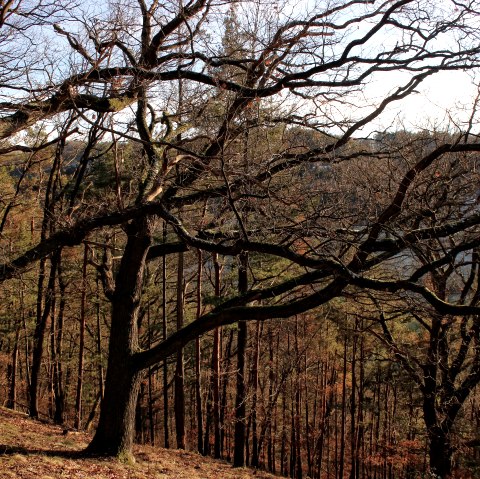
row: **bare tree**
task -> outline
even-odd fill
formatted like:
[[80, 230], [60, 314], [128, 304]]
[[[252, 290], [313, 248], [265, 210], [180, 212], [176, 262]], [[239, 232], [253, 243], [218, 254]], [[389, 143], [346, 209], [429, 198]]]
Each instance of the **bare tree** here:
[[[55, 122], [68, 112], [76, 116], [68, 130], [86, 135], [97, 130], [140, 145], [128, 186], [117, 183], [114, 199], [98, 207], [98, 197], [85, 195], [78, 186], [88, 180], [90, 159], [79, 168], [56, 201], [65, 201], [67, 214], [51, 217], [52, 231], [35, 245], [6, 258], [0, 272], [3, 281], [63, 248], [80, 244], [88, 235], [103, 228], [122, 226], [122, 254], [114, 273], [108, 260], [98, 265], [112, 309], [107, 377], [98, 428], [88, 452], [99, 454], [130, 454], [133, 439], [135, 404], [144, 372], [205, 332], [238, 321], [290, 317], [357, 290], [404, 291], [420, 297], [440, 314], [464, 316], [479, 314], [477, 305], [440, 297], [422, 279], [444, 265], [454, 252], [476, 248], [480, 216], [474, 208], [457, 208], [456, 215], [443, 215], [433, 225], [424, 222], [425, 209], [412, 207], [415, 189], [423, 177], [454, 156], [480, 151], [480, 144], [474, 134], [475, 113], [465, 131], [438, 142], [413, 163], [401, 162], [402, 150], [396, 145], [385, 145], [382, 138], [359, 139], [362, 129], [380, 118], [390, 105], [416, 93], [423, 80], [444, 70], [476, 69], [480, 49], [474, 26], [479, 3], [399, 1], [374, 2], [357, 0], [307, 4], [301, 13], [286, 3], [236, 2], [235, 27], [249, 43], [248, 48], [226, 54], [223, 17], [228, 7], [209, 0], [153, 2], [139, 1], [113, 3], [105, 14], [90, 15], [77, 9], [43, 14], [59, 2], [20, 14], [12, 9], [4, 13], [12, 22], [12, 35], [28, 36], [42, 26], [62, 54], [64, 68], [52, 69], [59, 58], [29, 54], [30, 68], [16, 68], [13, 59], [5, 61], [0, 123], [0, 137], [8, 141], [2, 153], [24, 149], [14, 135], [39, 122]], [[138, 324], [147, 262], [191, 248], [229, 256], [267, 257], [285, 263], [281, 273], [273, 278], [258, 276], [248, 291], [243, 291], [146, 350], [139, 349]], [[355, 181], [343, 181], [344, 170], [363, 163], [364, 168], [382, 168], [386, 161], [396, 165], [403, 174], [386, 176], [387, 189], [359, 198]], [[428, 260], [412, 274], [378, 280], [376, 272], [400, 255], [415, 255], [433, 240], [443, 244], [438, 259]], [[381, 74], [386, 78], [391, 72], [404, 74], [383, 98], [358, 106], [365, 83]], [[178, 240], [165, 244], [157, 239], [158, 218], [168, 222]], [[247, 130], [251, 148], [248, 165], [244, 165], [241, 141]], [[199, 201], [207, 205], [205, 220], [199, 221], [197, 211]], [[178, 102], [177, 82], [182, 79], [184, 98]], [[454, 45], [445, 46], [444, 37], [457, 39]], [[107, 153], [97, 155], [96, 161], [106, 161]]]

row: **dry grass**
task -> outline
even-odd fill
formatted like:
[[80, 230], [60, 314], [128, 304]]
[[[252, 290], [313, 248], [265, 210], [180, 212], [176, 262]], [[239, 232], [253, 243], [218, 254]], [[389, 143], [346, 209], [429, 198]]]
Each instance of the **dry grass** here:
[[132, 465], [123, 464], [115, 460], [80, 458], [79, 453], [89, 443], [90, 435], [75, 432], [64, 435], [62, 428], [37, 421], [30, 420], [23, 414], [0, 408], [0, 478], [31, 479], [170, 479], [205, 479], [209, 478], [220, 479], [275, 479], [275, 476], [259, 471], [248, 469], [233, 469], [230, 464], [203, 457], [195, 453], [175, 450], [168, 450], [146, 446], [138, 446], [135, 450], [136, 463]]

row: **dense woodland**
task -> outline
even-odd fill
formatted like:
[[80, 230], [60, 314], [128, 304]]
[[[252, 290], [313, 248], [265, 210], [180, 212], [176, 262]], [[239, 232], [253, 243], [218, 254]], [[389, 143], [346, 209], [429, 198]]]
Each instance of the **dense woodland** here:
[[[0, 254], [0, 399], [5, 406], [72, 428], [90, 430], [95, 434], [84, 454], [115, 456], [129, 461], [134, 442], [190, 450], [231, 461], [234, 467], [249, 465], [294, 478], [472, 478], [480, 475], [480, 248], [478, 98], [461, 97], [442, 122], [409, 128], [387, 118], [392, 107], [420, 91], [423, 82], [449, 71], [465, 72], [474, 80], [480, 65], [479, 1], [319, 1], [113, 0], [103, 6], [87, 1], [0, 1]], [[368, 84], [384, 85], [370, 98]]]

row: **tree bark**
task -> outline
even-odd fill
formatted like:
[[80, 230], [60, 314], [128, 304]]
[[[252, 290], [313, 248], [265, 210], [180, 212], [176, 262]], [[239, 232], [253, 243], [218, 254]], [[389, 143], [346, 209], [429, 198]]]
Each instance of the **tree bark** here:
[[[167, 357], [163, 361], [163, 415], [164, 431], [164, 447], [169, 449], [169, 413], [168, 409], [169, 404], [168, 389], [168, 368]], [[167, 284], [167, 266], [166, 257], [165, 254], [162, 258], [162, 318], [163, 316], [162, 325], [162, 338], [165, 342], [167, 338], [167, 296], [166, 292]], [[163, 243], [166, 243], [167, 237], [167, 225], [164, 221], [162, 231]]]
[[51, 268], [46, 292], [45, 303], [43, 307], [43, 312], [41, 307], [43, 291], [44, 265], [40, 264], [39, 284], [37, 302], [37, 322], [34, 334], [34, 343], [31, 375], [30, 394], [30, 416], [33, 418], [38, 418], [39, 410], [38, 397], [40, 381], [40, 370], [43, 356], [44, 346], [44, 339], [48, 321], [50, 314], [54, 297], [56, 275], [56, 271], [60, 255], [60, 250], [51, 258]]
[[451, 477], [452, 471], [452, 458], [453, 450], [450, 441], [450, 431], [443, 428], [441, 426], [435, 425], [427, 429], [429, 441], [429, 449], [428, 447], [429, 457], [430, 473], [433, 479], [447, 479]]
[[102, 343], [102, 334], [100, 318], [100, 306], [99, 283], [99, 278], [97, 275], [96, 284], [96, 340], [97, 354], [99, 359], [98, 364], [98, 379], [99, 383], [100, 403], [103, 401], [104, 393], [104, 377]]
[[340, 439], [340, 452], [339, 465], [338, 478], [343, 479], [344, 475], [345, 449], [345, 441], [346, 419], [346, 405], [345, 401], [346, 395], [346, 385], [347, 363], [347, 335], [344, 336], [343, 365], [342, 390], [341, 418]]
[[256, 326], [255, 345], [254, 355], [252, 369], [252, 411], [251, 415], [252, 429], [252, 455], [251, 466], [257, 468], [259, 465], [259, 444], [257, 430], [257, 402], [259, 378], [258, 373], [260, 349], [260, 341], [261, 331], [260, 322], [257, 322]]
[[127, 242], [116, 279], [116, 285], [112, 300], [112, 319], [105, 390], [96, 434], [86, 451], [88, 454], [117, 456], [125, 460], [129, 460], [134, 438], [136, 404], [143, 374], [134, 364], [131, 356], [139, 350], [138, 337], [138, 316], [143, 283], [146, 258], [151, 242], [151, 230], [150, 219], [147, 217], [134, 220], [126, 228]]
[[[220, 420], [220, 367], [221, 345], [221, 330], [217, 327], [214, 331], [214, 335], [212, 361], [212, 377], [213, 399], [213, 413], [214, 435], [214, 457], [217, 459], [221, 458], [221, 443]], [[214, 279], [215, 296], [218, 300], [220, 298], [221, 269], [217, 254], [213, 255], [214, 272], [215, 280]]]
[[[203, 454], [204, 449], [203, 444], [203, 416], [201, 388], [201, 347], [200, 338], [197, 338], [195, 342], [195, 394], [196, 408], [197, 430], [197, 449], [200, 454]], [[197, 250], [198, 258], [197, 279], [196, 314], [196, 320], [201, 316], [202, 302], [202, 277], [203, 267], [202, 263], [203, 259], [201, 250]]]
[[47, 317], [44, 315], [42, 306], [45, 276], [45, 269], [46, 259], [42, 259], [39, 264], [39, 271], [37, 285], [36, 319], [36, 324], [33, 337], [33, 349], [32, 356], [31, 377], [29, 387], [29, 412], [31, 418], [38, 418], [38, 388], [41, 360], [43, 356], [43, 344], [46, 326]]
[[74, 427], [78, 430], [81, 426], [82, 412], [82, 396], [83, 384], [84, 362], [85, 338], [86, 316], [86, 307], [87, 269], [88, 247], [85, 243], [82, 272], [81, 308], [80, 315], [80, 328], [79, 351], [77, 383], [76, 394]]
[[[154, 403], [155, 401], [153, 393], [154, 385], [154, 381], [152, 368], [148, 368], [148, 406], [149, 428], [150, 443], [153, 447], [155, 444], [155, 424]], [[150, 311], [150, 306], [148, 303], [147, 308], [148, 334], [148, 348], [152, 347], [151, 346], [152, 340], [152, 329]]]
[[[246, 425], [245, 421], [246, 415], [246, 407], [245, 402], [246, 398], [245, 377], [245, 354], [247, 338], [247, 325], [246, 321], [238, 321], [237, 351], [237, 379], [235, 409], [235, 433], [234, 458], [233, 467], [241, 467], [245, 466], [245, 455]], [[244, 253], [240, 255], [239, 276], [239, 283], [238, 287], [240, 294], [246, 293], [248, 285], [247, 270], [247, 257]]]
[[61, 258], [58, 265], [58, 281], [60, 297], [58, 312], [57, 317], [51, 319], [56, 321], [55, 334], [55, 338], [52, 338], [52, 356], [54, 357], [53, 372], [54, 398], [55, 402], [54, 421], [57, 424], [63, 424], [65, 420], [66, 397], [64, 383], [63, 360], [63, 339], [64, 317], [66, 302], [66, 285], [64, 280], [62, 263]]
[[16, 328], [14, 344], [11, 358], [11, 364], [8, 365], [8, 369], [9, 389], [7, 402], [6, 407], [14, 410], [16, 409], [17, 395], [17, 388], [16, 384], [18, 360], [18, 354], [19, 338], [21, 326], [20, 323]]
[[[179, 348], [177, 353], [174, 388], [175, 390], [174, 406], [177, 449], [185, 449], [186, 445], [185, 440], [185, 407], [184, 384], [184, 367], [183, 348]], [[177, 283], [177, 330], [181, 330], [183, 326], [184, 312], [184, 282], [183, 278], [184, 270], [184, 255], [181, 251], [178, 256]]]
[[[225, 347], [224, 358], [222, 362], [224, 373], [221, 382], [220, 411], [219, 424], [220, 422], [220, 434], [221, 456], [226, 449], [227, 451], [227, 460], [230, 460], [231, 454], [230, 447], [227, 447], [225, 439], [227, 439], [230, 445], [230, 437], [228, 436], [228, 432], [225, 427], [227, 414], [227, 409], [229, 385], [230, 374], [231, 354], [234, 335], [234, 330], [231, 329], [227, 338]], [[221, 345], [221, 335], [219, 335], [219, 344]]]

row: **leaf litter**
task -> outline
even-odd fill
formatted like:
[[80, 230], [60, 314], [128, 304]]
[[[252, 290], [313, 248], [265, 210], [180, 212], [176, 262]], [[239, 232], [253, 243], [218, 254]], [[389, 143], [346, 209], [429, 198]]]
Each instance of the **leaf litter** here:
[[156, 479], [273, 479], [277, 477], [262, 471], [245, 468], [235, 469], [229, 463], [204, 457], [194, 452], [166, 449], [142, 445], [135, 446], [134, 453], [136, 460], [135, 464], [124, 464], [117, 460], [101, 458], [84, 458], [79, 455], [89, 442], [92, 436], [83, 432], [66, 432], [63, 428], [47, 422], [29, 419], [25, 414], [0, 407], [0, 479]]

